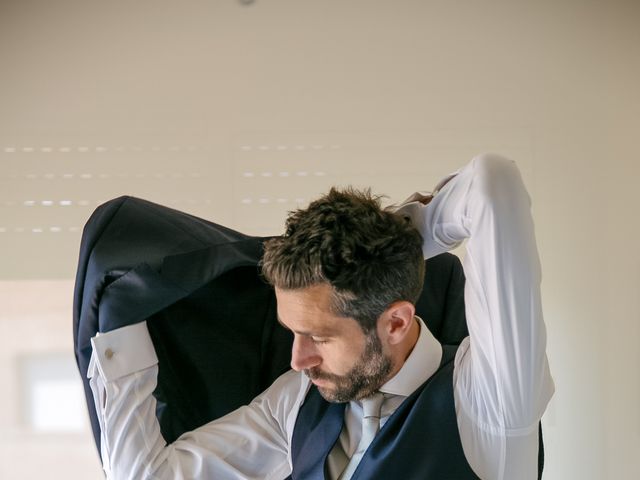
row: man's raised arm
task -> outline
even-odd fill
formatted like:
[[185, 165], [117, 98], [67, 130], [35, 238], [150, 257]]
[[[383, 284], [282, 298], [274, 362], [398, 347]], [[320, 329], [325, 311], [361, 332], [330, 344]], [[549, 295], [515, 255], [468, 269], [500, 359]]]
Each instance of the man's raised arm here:
[[295, 419], [299, 375], [285, 374], [248, 406], [239, 409], [192, 432], [187, 432], [170, 445], [165, 444], [156, 415], [156, 401], [152, 394], [156, 386], [158, 370], [156, 354], [147, 329], [146, 321], [96, 336], [92, 340], [93, 352], [88, 374], [101, 430], [101, 453], [105, 472], [110, 479], [177, 479], [210, 478], [218, 480], [243, 479], [282, 479], [289, 473], [288, 442], [285, 425]]
[[470, 337], [464, 340], [457, 354], [454, 375], [456, 408], [459, 428], [466, 456], [480, 478], [537, 478], [538, 423], [554, 390], [546, 355], [546, 331], [541, 310], [540, 287], [541, 273], [530, 207], [530, 199], [514, 162], [496, 155], [482, 155], [475, 158], [452, 177], [441, 182], [440, 188], [427, 205], [415, 203], [401, 207], [399, 213], [410, 216], [423, 235], [425, 256], [429, 257], [454, 247], [467, 239], [464, 269], [466, 278], [465, 295], [465, 308]]

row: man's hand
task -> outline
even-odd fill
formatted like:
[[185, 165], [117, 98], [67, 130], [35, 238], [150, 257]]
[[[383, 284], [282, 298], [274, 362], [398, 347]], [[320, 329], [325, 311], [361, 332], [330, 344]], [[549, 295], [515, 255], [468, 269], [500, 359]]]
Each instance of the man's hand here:
[[410, 203], [414, 202], [418, 202], [426, 206], [433, 198], [433, 194], [429, 192], [416, 192], [402, 202], [401, 206]]
[[407, 221], [408, 221], [422, 234], [425, 230], [423, 208], [430, 203], [433, 198], [433, 194], [429, 192], [415, 192], [400, 204], [398, 205], [391, 205], [383, 209], [386, 211], [402, 217]]

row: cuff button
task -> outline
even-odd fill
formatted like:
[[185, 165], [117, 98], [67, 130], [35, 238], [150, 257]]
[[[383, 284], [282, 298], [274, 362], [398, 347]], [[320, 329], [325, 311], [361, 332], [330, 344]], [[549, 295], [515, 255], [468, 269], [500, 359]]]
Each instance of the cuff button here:
[[113, 357], [114, 353], [112, 349], [111, 348], [107, 348], [105, 351], [105, 356], [107, 359], [111, 359]]

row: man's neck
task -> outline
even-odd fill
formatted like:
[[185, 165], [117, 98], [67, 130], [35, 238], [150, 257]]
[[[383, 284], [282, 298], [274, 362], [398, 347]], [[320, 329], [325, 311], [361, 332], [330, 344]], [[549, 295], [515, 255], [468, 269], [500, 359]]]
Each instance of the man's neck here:
[[420, 324], [415, 316], [411, 326], [405, 338], [401, 344], [397, 345], [396, 351], [392, 355], [392, 360], [394, 367], [385, 380], [385, 383], [395, 376], [400, 370], [413, 350], [416, 344], [420, 334]]

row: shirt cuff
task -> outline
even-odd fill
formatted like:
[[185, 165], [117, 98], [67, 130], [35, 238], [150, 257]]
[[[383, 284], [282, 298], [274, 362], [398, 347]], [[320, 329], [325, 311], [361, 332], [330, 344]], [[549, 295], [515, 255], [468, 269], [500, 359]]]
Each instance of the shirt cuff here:
[[88, 370], [91, 377], [96, 367], [101, 377], [106, 381], [112, 381], [135, 372], [148, 368], [158, 363], [157, 356], [145, 321], [136, 324], [120, 328], [107, 333], [97, 335], [91, 339], [93, 350], [91, 362], [93, 364]]

